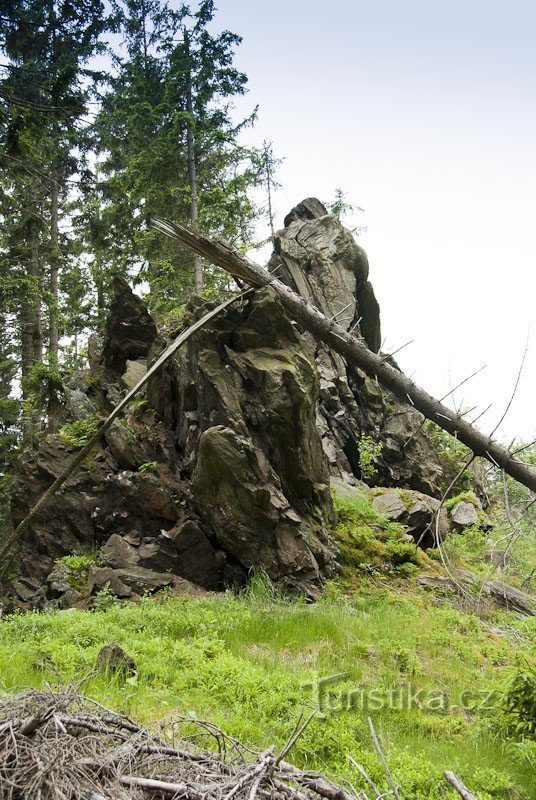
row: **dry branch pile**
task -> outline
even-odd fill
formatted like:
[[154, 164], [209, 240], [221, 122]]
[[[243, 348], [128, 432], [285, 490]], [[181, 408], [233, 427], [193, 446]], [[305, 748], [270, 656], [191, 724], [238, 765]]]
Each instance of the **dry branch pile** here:
[[279, 756], [273, 748], [263, 753], [254, 753], [207, 725], [204, 730], [217, 738], [220, 754], [194, 750], [186, 741], [170, 743], [136, 724], [131, 720], [77, 694], [73, 688], [61, 693], [27, 691], [0, 701], [0, 796], [9, 800], [130, 800], [137, 798], [187, 798], [193, 800], [254, 800], [269, 797], [277, 800], [358, 800], [358, 796], [311, 773], [303, 772], [282, 760], [301, 731], [296, 732]]

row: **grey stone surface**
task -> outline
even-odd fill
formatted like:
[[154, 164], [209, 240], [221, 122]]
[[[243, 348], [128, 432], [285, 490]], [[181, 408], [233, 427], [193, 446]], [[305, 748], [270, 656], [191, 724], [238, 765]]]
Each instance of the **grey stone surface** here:
[[479, 520], [479, 515], [477, 509], [473, 503], [469, 502], [460, 501], [451, 509], [450, 516], [452, 523], [458, 528], [465, 528], [477, 524]]
[[448, 535], [449, 529], [448, 518], [446, 510], [437, 499], [412, 490], [391, 488], [383, 489], [376, 489], [372, 501], [373, 508], [391, 520], [402, 524], [415, 542], [424, 548], [437, 546], [437, 537], [441, 542]]
[[[26, 604], [69, 596], [55, 563], [64, 555], [95, 548], [99, 564], [90, 569], [88, 590], [95, 592], [107, 584], [118, 597], [129, 597], [183, 580], [210, 590], [244, 582], [251, 567], [261, 567], [281, 585], [312, 598], [318, 596], [324, 579], [337, 571], [336, 553], [328, 532], [335, 519], [329, 486], [332, 479], [359, 487], [364, 479], [360, 451], [368, 437], [381, 445], [369, 484], [414, 489], [411, 512], [404, 506], [404, 520], [415, 539], [433, 511], [430, 495], [437, 494], [439, 467], [429, 441], [421, 429], [422, 417], [410, 406], [383, 392], [379, 385], [313, 339], [289, 319], [271, 290], [263, 289], [234, 304], [193, 335], [160, 372], [149, 380], [147, 394], [107, 431], [104, 438], [54, 501], [54, 512], [35, 520], [21, 546], [18, 598]], [[372, 350], [380, 348], [380, 314], [371, 284], [367, 257], [348, 230], [313, 197], [294, 208], [276, 238], [271, 270], [347, 329], [355, 328]], [[91, 375], [81, 374], [69, 380], [64, 419], [77, 419], [90, 408], [104, 418], [125, 393], [125, 369], [130, 383], [157, 358], [166, 345], [142, 300], [119, 278], [99, 359], [97, 338], [91, 341]], [[76, 451], [50, 435], [36, 449], [20, 455], [13, 499], [14, 523], [20, 522], [37, 499], [68, 464]], [[200, 298], [191, 298], [183, 322], [185, 328], [212, 307]], [[397, 514], [394, 496], [390, 513]]]
[[136, 670], [136, 664], [133, 658], [116, 642], [112, 642], [103, 646], [97, 655], [96, 664], [96, 668], [99, 672], [108, 673], [118, 673], [126, 677], [135, 674]]

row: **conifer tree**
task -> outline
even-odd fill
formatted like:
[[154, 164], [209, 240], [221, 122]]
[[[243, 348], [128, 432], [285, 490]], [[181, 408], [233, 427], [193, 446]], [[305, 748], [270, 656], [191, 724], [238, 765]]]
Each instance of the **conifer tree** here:
[[[232, 118], [231, 100], [245, 91], [247, 77], [233, 66], [234, 51], [241, 38], [227, 31], [215, 36], [207, 30], [215, 15], [214, 3], [205, 0], [194, 13], [186, 4], [176, 11], [157, 1], [126, 0], [122, 23], [128, 54], [111, 86], [96, 127], [106, 179], [99, 185], [101, 219], [117, 229], [115, 269], [121, 259], [149, 283], [153, 307], [165, 309], [182, 300], [195, 287], [198, 291], [203, 285], [200, 262], [184, 251], [178, 252], [145, 227], [146, 215], [152, 214], [187, 220], [209, 232], [218, 232], [236, 241], [247, 236], [254, 209], [247, 190], [260, 180], [259, 161], [251, 151], [239, 145], [238, 137], [243, 127], [254, 122], [255, 113], [238, 123]], [[208, 270], [207, 288], [213, 289], [218, 273]]]
[[0, 49], [7, 62], [6, 73], [1, 82], [1, 96], [3, 100], [2, 157], [5, 163], [4, 197], [12, 207], [5, 210], [6, 228], [2, 244], [7, 262], [24, 265], [27, 285], [31, 285], [32, 295], [20, 301], [20, 339], [24, 394], [28, 394], [30, 372], [41, 359], [46, 344], [48, 396], [47, 420], [50, 431], [55, 429], [57, 410], [56, 390], [59, 364], [59, 345], [61, 333], [60, 304], [60, 274], [67, 261], [66, 247], [61, 228], [61, 218], [70, 193], [70, 179], [79, 171], [80, 124], [87, 112], [88, 93], [85, 66], [101, 46], [99, 36], [106, 29], [107, 23], [102, 0], [12, 0], [1, 3], [2, 27]]

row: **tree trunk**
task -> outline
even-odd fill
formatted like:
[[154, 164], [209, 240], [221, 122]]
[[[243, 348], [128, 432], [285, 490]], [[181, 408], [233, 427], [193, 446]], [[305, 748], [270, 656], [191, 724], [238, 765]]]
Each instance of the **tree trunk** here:
[[384, 358], [368, 349], [363, 340], [352, 335], [263, 268], [251, 261], [227, 244], [204, 237], [186, 226], [164, 220], [153, 219], [150, 225], [186, 245], [233, 275], [255, 287], [269, 286], [275, 291], [288, 314], [318, 339], [325, 343], [351, 363], [398, 396], [402, 400], [410, 403], [422, 414], [462, 442], [477, 456], [483, 457], [521, 483], [536, 493], [536, 471], [527, 465], [515, 459], [508, 449], [492, 440], [414, 383], [405, 374], [391, 366]]
[[444, 776], [448, 782], [452, 785], [463, 800], [477, 800], [476, 795], [468, 789], [456, 775], [451, 771], [445, 771]]
[[106, 313], [106, 305], [104, 285], [104, 275], [100, 259], [97, 255], [93, 269], [93, 278], [96, 288], [97, 312], [97, 327], [99, 331], [104, 330]]
[[23, 410], [22, 415], [22, 434], [24, 442], [31, 442], [33, 438], [34, 428], [34, 424], [33, 415], [30, 410], [31, 393], [29, 389], [29, 381], [31, 373], [31, 369], [34, 362], [33, 355], [33, 346], [32, 333], [33, 323], [31, 302], [26, 302], [21, 305], [19, 322], [20, 328], [21, 356], [21, 381], [22, 403]]
[[[49, 365], [52, 371], [57, 371], [59, 362], [59, 268], [60, 263], [59, 240], [59, 188], [57, 167], [53, 165], [51, 178], [50, 213], [50, 266], [49, 289], [50, 294], [49, 305], [49, 322], [50, 326], [49, 341]], [[51, 434], [56, 431], [58, 404], [54, 379], [49, 382], [48, 429]]]
[[[197, 174], [195, 152], [195, 138], [193, 116], [193, 100], [190, 55], [190, 45], [188, 33], [185, 29], [184, 34], [184, 46], [188, 61], [188, 70], [186, 92], [186, 109], [189, 116], [187, 123], [187, 147], [188, 173], [190, 193], [190, 220], [193, 230], [197, 229], [198, 219], [198, 189]], [[202, 261], [198, 253], [194, 252], [194, 280], [195, 290], [198, 294], [203, 288], [203, 278]]]
[[264, 156], [267, 190], [268, 210], [269, 223], [272, 241], [275, 236], [273, 211], [272, 204], [272, 165], [271, 148], [267, 143], [264, 152]]
[[42, 300], [44, 293], [44, 275], [40, 263], [38, 246], [35, 242], [32, 247], [31, 256], [31, 274], [36, 279], [37, 289], [33, 306], [32, 343], [34, 363], [41, 360], [43, 355], [42, 315]]
[[39, 251], [34, 232], [33, 236], [34, 240], [29, 247], [29, 260], [28, 271], [31, 279], [33, 296], [22, 304], [21, 311], [21, 383], [23, 406], [22, 429], [24, 441], [32, 442], [38, 427], [37, 415], [32, 409], [33, 394], [29, 384], [33, 366], [43, 358], [42, 315], [43, 275], [39, 259]]

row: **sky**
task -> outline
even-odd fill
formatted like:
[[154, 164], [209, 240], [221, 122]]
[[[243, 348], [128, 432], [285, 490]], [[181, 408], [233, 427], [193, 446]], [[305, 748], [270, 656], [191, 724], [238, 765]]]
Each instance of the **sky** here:
[[466, 417], [471, 420], [492, 404], [477, 424], [489, 433], [503, 415], [513, 393], [522, 360], [524, 364], [512, 405], [496, 436], [504, 442], [536, 439], [536, 262], [534, 237], [536, 202], [536, 4], [527, 2], [381, 0], [269, 0], [218, 0], [215, 23], [244, 37], [234, 62], [249, 78], [249, 94], [237, 103], [237, 114], [259, 105], [258, 123], [247, 135], [252, 144], [271, 139], [275, 154], [285, 159], [277, 174], [282, 187], [275, 196], [276, 228], [290, 208], [309, 195], [328, 202], [340, 186], [350, 201], [364, 209], [352, 222], [368, 228], [357, 239], [368, 253], [371, 279], [381, 306], [384, 351], [390, 352], [413, 339], [396, 357], [402, 369], [431, 394], [442, 396], [483, 364], [487, 367], [453, 396], [456, 407], [477, 408]]

